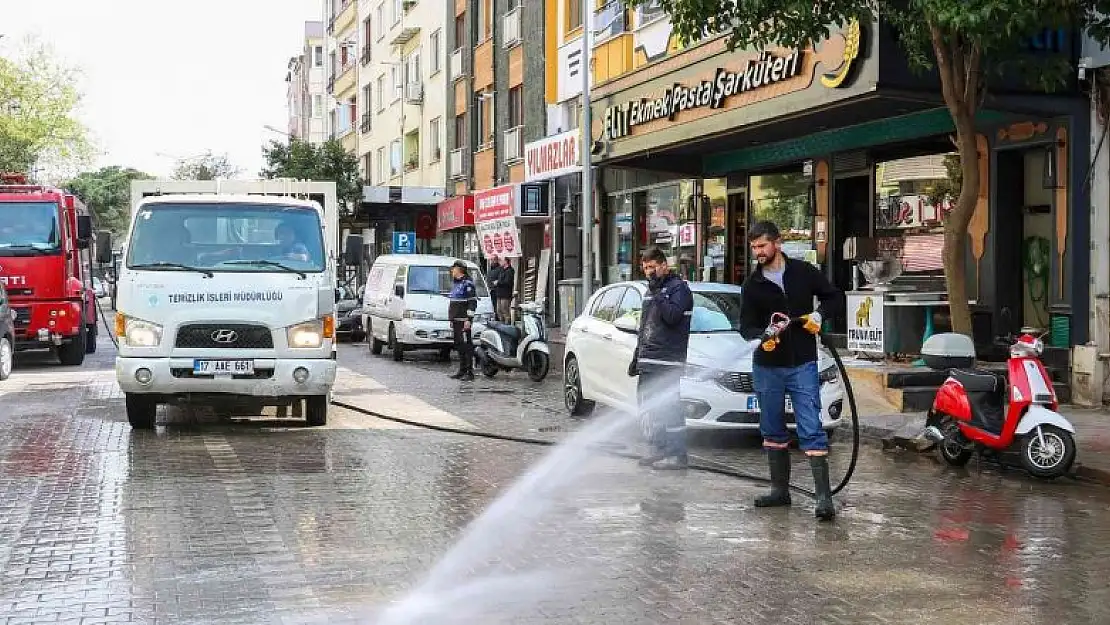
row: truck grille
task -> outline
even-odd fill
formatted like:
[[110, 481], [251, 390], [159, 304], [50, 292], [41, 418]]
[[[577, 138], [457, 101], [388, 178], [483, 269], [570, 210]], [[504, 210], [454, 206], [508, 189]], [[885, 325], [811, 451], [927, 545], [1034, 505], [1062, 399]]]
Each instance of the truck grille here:
[[740, 393], [754, 393], [754, 384], [750, 373], [728, 372], [718, 377], [717, 381], [721, 386], [730, 391]]
[[273, 340], [271, 331], [268, 327], [246, 324], [189, 324], [179, 328], [176, 336], [175, 347], [190, 349], [268, 349], [273, 348]]
[[31, 321], [31, 309], [27, 307], [12, 307], [11, 309], [15, 314], [13, 323], [14, 323], [15, 328], [24, 328], [30, 325]]

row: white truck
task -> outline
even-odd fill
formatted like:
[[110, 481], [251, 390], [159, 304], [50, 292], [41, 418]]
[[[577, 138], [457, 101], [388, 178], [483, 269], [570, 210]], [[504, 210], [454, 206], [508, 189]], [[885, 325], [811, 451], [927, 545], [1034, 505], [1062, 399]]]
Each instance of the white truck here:
[[115, 333], [120, 343], [115, 375], [125, 395], [128, 420], [133, 428], [153, 429], [158, 404], [209, 404], [218, 408], [276, 406], [290, 408], [313, 426], [326, 425], [330, 394], [336, 375], [335, 292], [338, 251], [338, 209], [335, 183], [282, 180], [166, 181], [132, 181], [132, 220], [118, 276]]

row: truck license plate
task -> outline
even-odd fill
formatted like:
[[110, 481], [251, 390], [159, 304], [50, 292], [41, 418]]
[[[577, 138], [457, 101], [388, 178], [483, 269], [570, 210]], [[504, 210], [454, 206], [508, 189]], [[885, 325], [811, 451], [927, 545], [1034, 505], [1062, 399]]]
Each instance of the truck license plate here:
[[[759, 404], [757, 396], [752, 395], [747, 398], [747, 411], [752, 412], [759, 412]], [[785, 397], [785, 408], [786, 412], [793, 412], [792, 402], [790, 397]]]
[[231, 375], [250, 375], [254, 373], [254, 362], [251, 360], [194, 360], [194, 375], [208, 375], [212, 376]]

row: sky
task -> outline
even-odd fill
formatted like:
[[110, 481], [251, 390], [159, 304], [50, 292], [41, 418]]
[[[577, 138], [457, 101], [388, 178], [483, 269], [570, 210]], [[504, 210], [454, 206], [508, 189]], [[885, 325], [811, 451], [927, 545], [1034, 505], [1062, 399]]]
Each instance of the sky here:
[[305, 20], [318, 20], [323, 2], [315, 0], [0, 0], [0, 54], [8, 54], [30, 33], [52, 46], [64, 62], [81, 70], [80, 88], [84, 95], [79, 116], [89, 128], [98, 151], [96, 166], [119, 165], [167, 176], [179, 157], [191, 157], [205, 152], [226, 153], [246, 178], [256, 176], [262, 165], [261, 146], [271, 139], [284, 140], [282, 136], [263, 128], [267, 124], [283, 130], [288, 126], [285, 76], [288, 60], [301, 50]]

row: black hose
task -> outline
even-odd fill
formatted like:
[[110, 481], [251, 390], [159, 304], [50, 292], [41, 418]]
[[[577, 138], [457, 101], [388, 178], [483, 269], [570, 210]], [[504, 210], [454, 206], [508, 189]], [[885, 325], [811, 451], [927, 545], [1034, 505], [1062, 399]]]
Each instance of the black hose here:
[[[344, 409], [392, 422], [445, 433], [542, 446], [555, 446], [559, 442], [549, 440], [517, 436], [431, 424], [381, 413], [343, 402], [333, 400], [330, 404]], [[834, 346], [822, 334], [822, 342], [830, 352], [845, 386], [851, 415], [853, 440], [849, 466], [839, 484], [832, 489], [833, 494], [839, 493], [847, 486], [856, 468], [859, 450], [859, 426], [854, 395], [847, 371]], [[766, 483], [771, 483], [768, 477], [747, 473], [717, 462], [691, 454], [691, 458], [697, 461], [690, 464], [690, 469], [708, 473]], [[638, 460], [642, 456], [629, 452], [621, 452], [595, 444], [592, 448], [614, 456]], [[791, 490], [815, 497], [813, 490], [791, 484]]]

